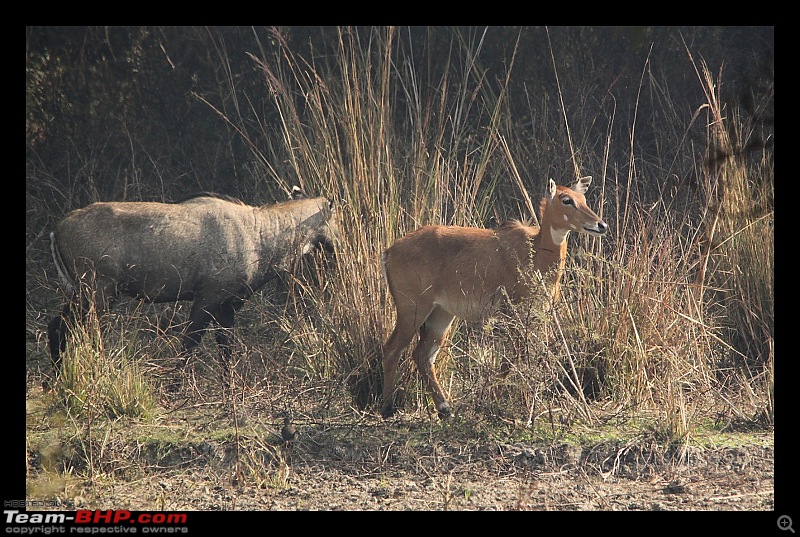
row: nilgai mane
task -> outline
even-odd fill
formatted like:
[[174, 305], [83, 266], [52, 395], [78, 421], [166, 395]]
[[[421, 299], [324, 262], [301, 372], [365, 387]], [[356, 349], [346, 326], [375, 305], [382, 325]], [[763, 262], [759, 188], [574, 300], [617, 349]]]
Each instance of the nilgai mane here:
[[383, 348], [383, 398], [382, 417], [387, 418], [395, 413], [396, 372], [401, 353], [418, 333], [418, 341], [412, 355], [424, 383], [431, 392], [440, 418], [448, 418], [452, 412], [432, 367], [439, 349], [456, 317], [468, 321], [478, 321], [498, 307], [506, 294], [512, 303], [517, 303], [531, 293], [530, 285], [520, 276], [531, 268], [543, 277], [551, 297], [557, 298], [566, 257], [568, 235], [571, 230], [600, 237], [607, 232], [608, 225], [587, 206], [584, 194], [592, 180], [591, 176], [580, 178], [572, 188], [557, 186], [551, 178], [546, 194], [540, 203], [541, 223], [539, 229], [512, 220], [494, 229], [448, 226], [424, 226], [399, 239], [384, 252], [382, 261], [386, 280], [396, 308], [396, 324]]
[[230, 333], [236, 312], [253, 293], [282, 272], [291, 270], [295, 260], [319, 246], [332, 251], [337, 228], [337, 217], [332, 202], [323, 197], [308, 198], [295, 186], [290, 200], [275, 204], [253, 207], [237, 201], [202, 194], [177, 203], [135, 202], [100, 202], [69, 212], [50, 234], [52, 255], [60, 277], [70, 297], [61, 313], [48, 324], [48, 338], [55, 375], [59, 371], [61, 355], [66, 345], [66, 328], [77, 319], [83, 319], [92, 299], [99, 314], [111, 307], [119, 295], [128, 295], [149, 302], [193, 301], [183, 341], [186, 351], [196, 347], [212, 319], [223, 328], [215, 333], [225, 365], [229, 357]]

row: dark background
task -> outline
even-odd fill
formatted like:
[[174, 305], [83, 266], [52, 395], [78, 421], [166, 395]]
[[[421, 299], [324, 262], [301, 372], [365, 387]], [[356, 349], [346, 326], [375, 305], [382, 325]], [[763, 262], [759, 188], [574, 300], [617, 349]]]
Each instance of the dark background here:
[[[264, 76], [250, 55], [270, 61], [280, 55], [281, 39], [296, 54], [319, 67], [338, 54], [338, 27], [182, 27], [26, 26], [26, 199], [45, 200], [46, 215], [28, 215], [29, 234], [71, 209], [96, 200], [126, 199], [167, 200], [181, 197], [188, 191], [209, 190], [245, 198], [249, 204], [277, 197], [272, 180], [253, 181], [251, 144], [259, 146], [265, 129], [253, 127], [278, 122], [273, 97], [265, 91]], [[481, 49], [475, 60], [488, 83], [502, 87], [515, 49], [508, 96], [519, 136], [534, 128], [542, 107], [560, 108], [560, 90], [568, 117], [580, 118], [582, 109], [608, 110], [623, 141], [635, 123], [637, 149], [644, 159], [660, 150], [658, 140], [665, 99], [669, 99], [676, 115], [690, 117], [705, 100], [688, 51], [724, 82], [720, 94], [734, 106], [751, 108], [774, 76], [774, 27], [444, 27], [400, 27], [397, 32], [398, 69], [413, 61], [423, 98], [437, 81], [445, 63], [468, 61], [454, 50], [454, 43], [465, 42]], [[549, 162], [533, 150], [527, 162], [519, 162], [525, 175], [560, 174], [569, 169], [568, 162]], [[581, 126], [585, 151], [602, 151], [608, 125], [601, 121]], [[364, 46], [381, 27], [347, 27]], [[664, 86], [666, 94], [642, 93], [642, 79], [655, 80], [644, 87]], [[402, 95], [397, 92], [394, 109], [398, 123], [405, 118]], [[236, 119], [236, 128], [221, 118], [220, 113]], [[280, 174], [282, 163], [273, 163]]]

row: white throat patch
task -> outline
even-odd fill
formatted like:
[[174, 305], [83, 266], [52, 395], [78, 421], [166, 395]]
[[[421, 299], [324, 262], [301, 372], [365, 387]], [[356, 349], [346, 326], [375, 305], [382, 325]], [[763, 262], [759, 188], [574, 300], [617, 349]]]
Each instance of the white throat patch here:
[[564, 229], [556, 230], [551, 225], [550, 230], [550, 237], [554, 244], [559, 246], [564, 243], [569, 232], [569, 230], [562, 230]]

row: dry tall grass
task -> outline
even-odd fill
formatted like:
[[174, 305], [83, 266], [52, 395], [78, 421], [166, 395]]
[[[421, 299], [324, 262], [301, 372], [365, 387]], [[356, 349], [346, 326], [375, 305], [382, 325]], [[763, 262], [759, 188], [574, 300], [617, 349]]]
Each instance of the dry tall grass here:
[[[552, 313], [543, 314], [524, 304], [477, 327], [458, 324], [437, 365], [440, 379], [461, 415], [514, 417], [559, 435], [579, 424], [596, 424], [603, 420], [641, 421], [671, 442], [687, 442], [694, 429], [715, 420], [724, 424], [742, 420], [771, 423], [773, 408], [774, 321], [773, 260], [773, 170], [770, 154], [754, 161], [736, 151], [748, 128], [733, 109], [724, 114], [713, 75], [698, 67], [698, 81], [706, 90], [707, 100], [690, 118], [682, 117], [660, 84], [643, 76], [640, 91], [663, 92], [665, 116], [674, 117], [676, 137], [659, 141], [670, 149], [646, 158], [638, 153], [635, 124], [630, 125], [630, 138], [622, 143], [612, 136], [615, 109], [599, 107], [594, 116], [572, 116], [530, 96], [531, 130], [520, 133], [507, 98], [508, 80], [486, 81], [480, 65], [481, 35], [454, 37], [449, 66], [423, 88], [415, 56], [399, 45], [395, 28], [360, 33], [342, 28], [338, 36], [338, 54], [310, 62], [294, 54], [276, 29], [277, 54], [252, 54], [275, 108], [264, 112], [281, 118], [276, 132], [269, 121], [248, 124], [240, 116], [217, 111], [252, 147], [252, 172], [257, 181], [273, 182], [288, 193], [292, 184], [336, 198], [344, 231], [333, 263], [293, 282], [301, 314], [275, 322], [274, 329], [303, 361], [307, 376], [331, 380], [334, 390], [347, 390], [358, 408], [375, 408], [380, 390], [380, 351], [395, 319], [379, 264], [382, 250], [408, 231], [430, 223], [487, 226], [508, 216], [532, 220], [547, 178], [545, 169], [525, 177], [518, 162], [536, 162], [535, 152], [568, 147], [560, 156], [578, 174], [592, 174], [596, 179], [586, 198], [611, 226], [608, 239], [571, 236], [563, 296]], [[573, 126], [598, 122], [609, 126], [600, 154], [572, 139]], [[406, 372], [406, 411], [428, 409], [427, 397], [410, 362], [400, 363]], [[238, 109], [254, 102], [239, 94], [232, 74], [226, 96]], [[501, 357], [512, 358], [516, 367], [504, 382], [495, 375]], [[687, 134], [703, 122], [707, 125], [700, 152]], [[247, 339], [247, 347], [264, 350], [270, 343]], [[609, 155], [625, 153], [628, 161], [619, 165]], [[271, 312], [261, 312], [261, 319], [276, 319]], [[674, 163], [690, 162], [678, 172]], [[266, 147], [251, 141], [264, 138]]]
[[[728, 132], [741, 128], [735, 112], [723, 117], [714, 79], [706, 70], [697, 78], [709, 97], [673, 143], [675, 152], [692, 159], [699, 185], [692, 193], [663, 192], [659, 199], [648, 198], [644, 183], [673, 184], [669, 177], [647, 176], [657, 169], [670, 171], [672, 162], [644, 166], [636, 153], [635, 128], [630, 128], [629, 161], [623, 173], [607, 159], [615, 142], [609, 133], [603, 155], [572, 153], [573, 168], [600, 179], [587, 197], [612, 226], [609, 240], [572, 237], [564, 298], [549, 318], [519, 310], [508, 318], [495, 318], [485, 327], [456, 327], [452, 342], [437, 364], [461, 411], [506, 407], [506, 412], [534, 417], [559, 407], [567, 424], [571, 415], [592, 421], [598, 409], [627, 418], [645, 413], [653, 427], [673, 440], [684, 440], [693, 428], [713, 417], [726, 421], [772, 414], [772, 172], [766, 156], [759, 165], [746, 166], [733, 156], [717, 167], [708, 165], [712, 153], [737, 154]], [[373, 404], [380, 387], [380, 347], [393, 324], [393, 310], [387, 296], [379, 262], [382, 250], [403, 234], [426, 223], [488, 226], [495, 216], [509, 213], [503, 202], [517, 199], [518, 217], [535, 219], [521, 208], [537, 207], [544, 176], [520, 178], [516, 162], [535, 146], [552, 145], [552, 139], [525, 139], [514, 130], [503, 84], [495, 87], [480, 76], [480, 39], [454, 41], [452, 67], [444, 71], [434, 88], [420, 89], [412, 56], [399, 53], [394, 29], [362, 36], [343, 29], [339, 35], [339, 55], [321, 64], [308, 64], [284, 47], [279, 58], [255, 57], [281, 120], [281, 133], [261, 133], [274, 143], [255, 154], [264, 174], [289, 185], [296, 178], [307, 190], [334, 193], [340, 202], [345, 231], [336, 259], [336, 270], [315, 300], [319, 322], [296, 331], [299, 345], [317, 364], [314, 370], [341, 380], [361, 407]], [[494, 371], [502, 354], [517, 359], [516, 398], [496, 398]], [[706, 150], [697, 153], [685, 134], [703, 119], [707, 119]], [[426, 405], [426, 395], [412, 373], [408, 409]], [[562, 117], [569, 135], [569, 125], [596, 118]], [[277, 173], [272, 163], [284, 163], [292, 179]], [[587, 396], [605, 402], [599, 407], [587, 401]], [[675, 189], [690, 190], [686, 181]], [[613, 125], [613, 111], [605, 122]]]

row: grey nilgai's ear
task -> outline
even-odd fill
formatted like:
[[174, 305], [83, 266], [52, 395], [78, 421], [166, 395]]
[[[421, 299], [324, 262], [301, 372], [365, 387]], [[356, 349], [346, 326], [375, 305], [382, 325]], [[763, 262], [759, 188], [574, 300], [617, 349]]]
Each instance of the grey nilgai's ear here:
[[296, 200], [298, 199], [302, 199], [307, 197], [305, 194], [299, 186], [295, 185], [292, 189], [291, 195], [291, 199]]

